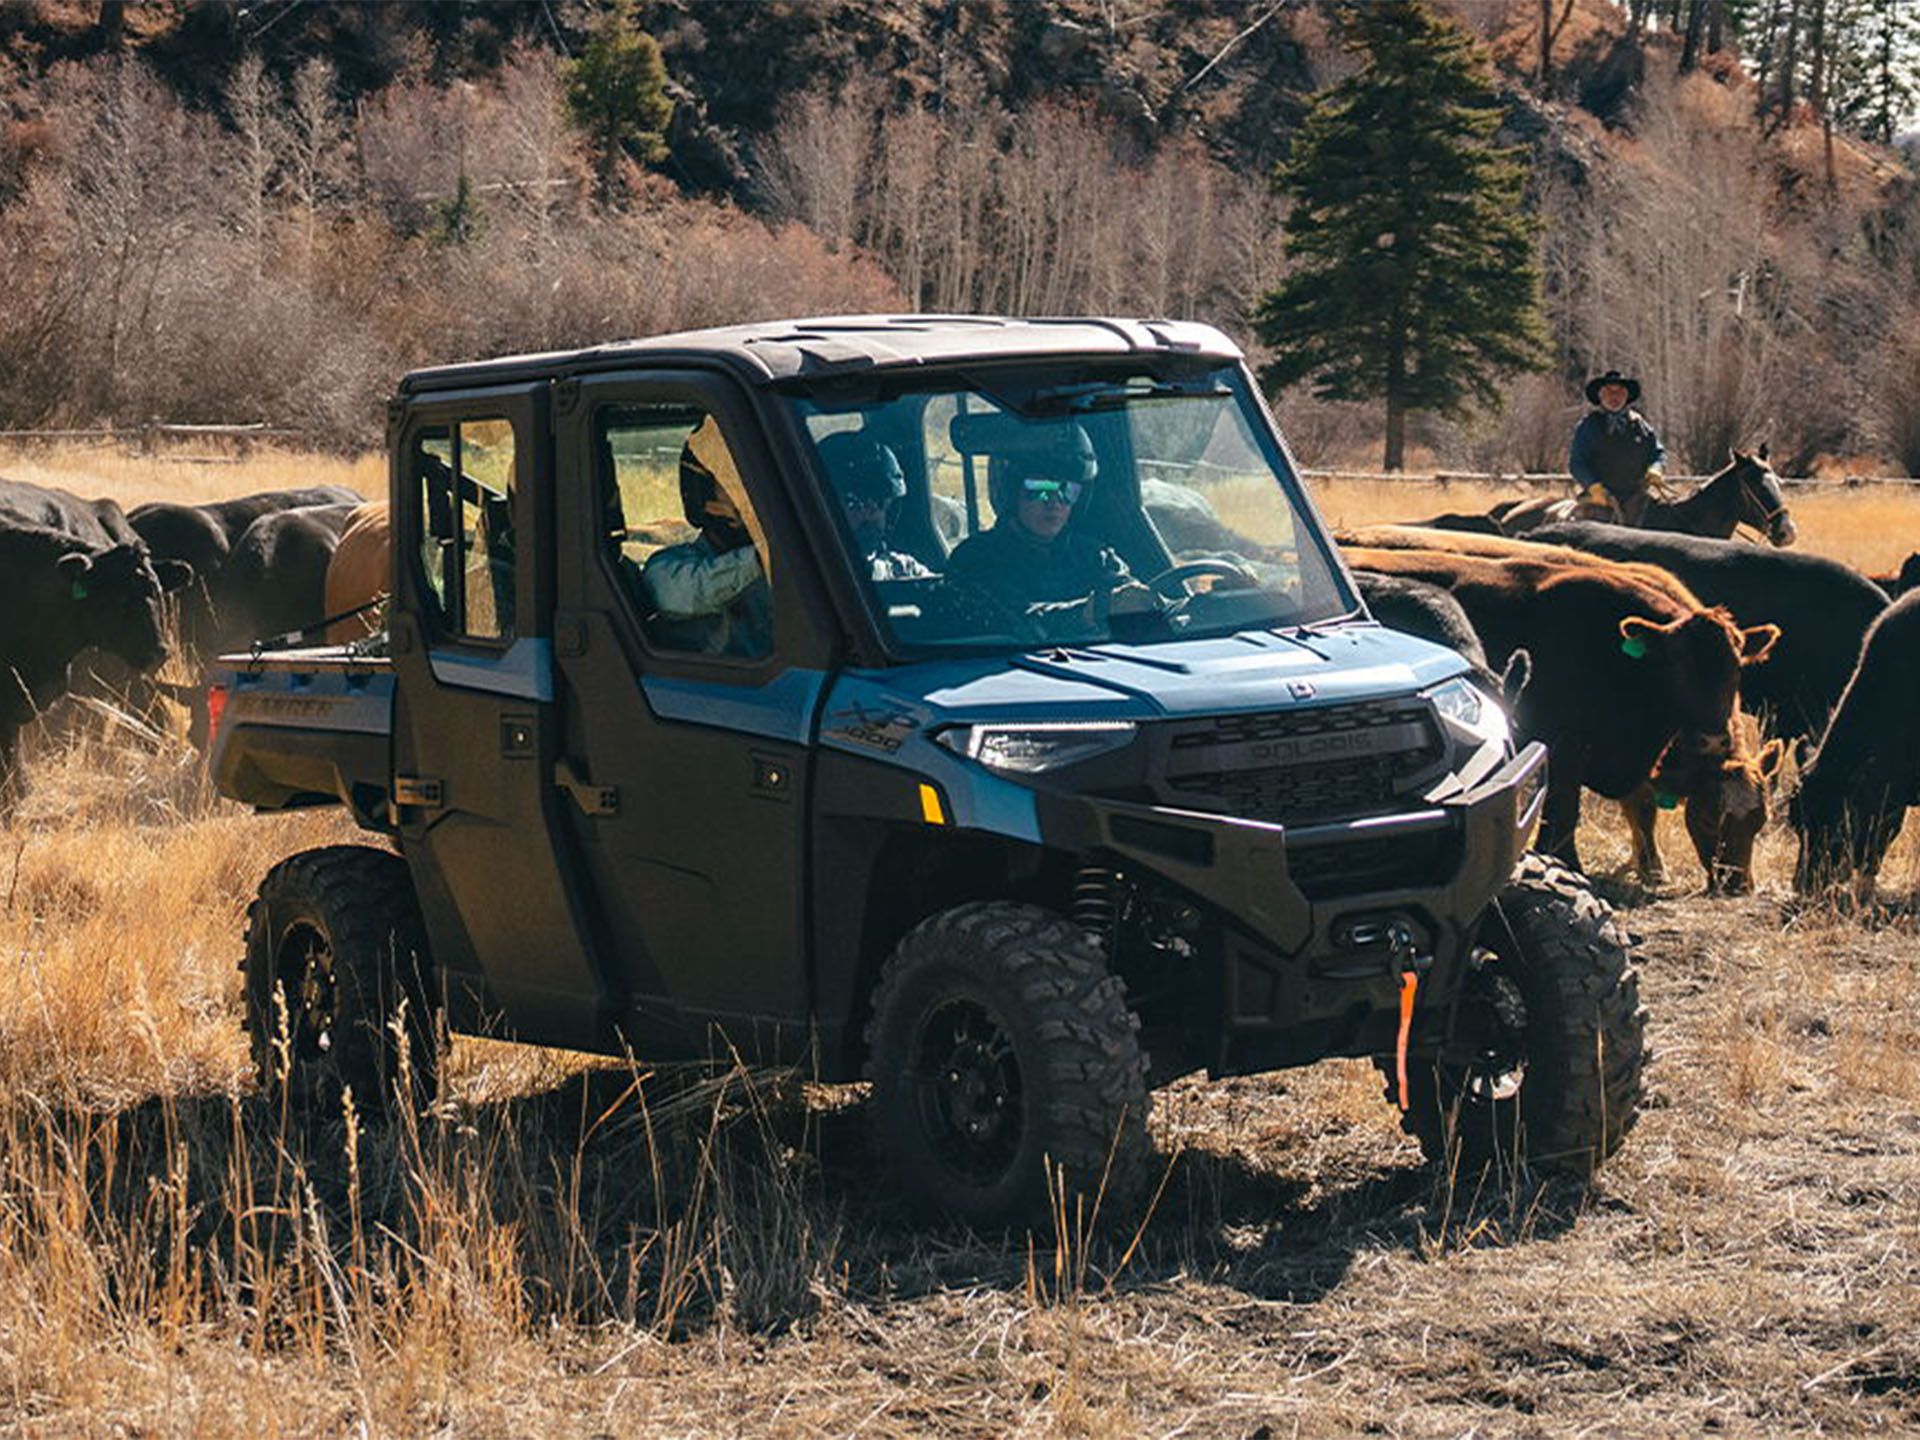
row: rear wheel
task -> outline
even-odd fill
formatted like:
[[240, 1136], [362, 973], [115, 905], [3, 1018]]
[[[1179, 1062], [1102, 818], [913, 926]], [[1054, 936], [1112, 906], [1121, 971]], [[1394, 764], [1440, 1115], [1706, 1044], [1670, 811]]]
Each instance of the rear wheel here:
[[360, 846], [336, 846], [297, 854], [269, 870], [249, 911], [246, 963], [247, 1024], [255, 1068], [269, 1095], [305, 1109], [333, 1110], [349, 1088], [361, 1112], [381, 1112], [401, 1093], [404, 1104], [430, 1102], [437, 1089], [439, 1024], [425, 935], [405, 861], [395, 854]]
[[901, 942], [882, 973], [867, 1034], [874, 1123], [882, 1150], [915, 1207], [987, 1226], [1037, 1219], [1047, 1211], [1049, 1165], [1069, 1197], [1079, 1196], [1090, 1209], [1098, 1193], [1109, 1213], [1126, 1208], [1143, 1184], [1147, 1154], [1145, 1060], [1122, 986], [1078, 927], [1041, 908], [999, 903], [960, 905], [925, 921]]
[[1508, 1162], [1541, 1170], [1587, 1175], [1615, 1151], [1637, 1119], [1646, 1049], [1636, 970], [1624, 928], [1583, 877], [1544, 856], [1529, 854], [1483, 920], [1473, 966], [1464, 978], [1450, 1047], [1432, 1063], [1410, 1063], [1404, 1125], [1434, 1162], [1472, 1168]]

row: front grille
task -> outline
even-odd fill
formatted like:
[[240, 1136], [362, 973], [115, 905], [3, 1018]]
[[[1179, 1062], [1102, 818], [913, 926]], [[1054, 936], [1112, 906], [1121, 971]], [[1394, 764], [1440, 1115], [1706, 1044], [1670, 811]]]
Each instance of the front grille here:
[[1396, 808], [1395, 801], [1442, 758], [1443, 748], [1431, 710], [1422, 703], [1401, 701], [1324, 707], [1307, 710], [1219, 717], [1173, 724], [1162, 781], [1172, 802], [1258, 820], [1293, 825], [1370, 816]]
[[1458, 832], [1447, 830], [1395, 837], [1384, 837], [1287, 848], [1287, 862], [1290, 878], [1308, 900], [1319, 901], [1380, 891], [1421, 888], [1443, 882], [1457, 865], [1460, 840]]

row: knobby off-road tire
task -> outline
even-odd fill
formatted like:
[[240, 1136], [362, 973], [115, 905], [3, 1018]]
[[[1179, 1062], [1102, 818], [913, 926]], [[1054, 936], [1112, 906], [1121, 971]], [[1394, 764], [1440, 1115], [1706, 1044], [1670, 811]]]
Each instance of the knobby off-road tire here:
[[[1583, 877], [1543, 855], [1528, 854], [1481, 924], [1482, 962], [1467, 976], [1460, 1002], [1457, 1035], [1480, 1037], [1480, 1054], [1470, 1062], [1409, 1063], [1409, 1105], [1402, 1122], [1434, 1163], [1470, 1171], [1492, 1164], [1517, 1164], [1543, 1171], [1589, 1176], [1620, 1144], [1637, 1119], [1646, 1049], [1637, 973], [1624, 926]], [[1394, 1077], [1386, 1064], [1390, 1095]]]
[[437, 1092], [440, 1024], [424, 928], [405, 861], [395, 854], [362, 846], [335, 846], [303, 852], [276, 865], [265, 877], [247, 915], [246, 1020], [256, 1072], [271, 1099], [316, 1114], [338, 1113], [343, 1092], [350, 1087], [362, 1114], [381, 1114], [396, 1102], [424, 1106]]
[[923, 1213], [952, 1215], [983, 1227], [1044, 1220], [1049, 1208], [1048, 1165], [1065, 1188], [1070, 1224], [1078, 1203], [1090, 1218], [1104, 1178], [1103, 1215], [1124, 1216], [1143, 1188], [1148, 1159], [1146, 1061], [1123, 987], [1079, 928], [1041, 907], [973, 902], [925, 920], [898, 944], [877, 984], [867, 1034], [872, 1117], [878, 1145], [911, 1203]]

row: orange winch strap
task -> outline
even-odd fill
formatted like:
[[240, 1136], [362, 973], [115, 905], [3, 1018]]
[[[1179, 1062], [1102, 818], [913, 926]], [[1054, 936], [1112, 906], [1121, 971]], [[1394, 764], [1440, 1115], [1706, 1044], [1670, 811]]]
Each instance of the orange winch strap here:
[[1409, 1092], [1407, 1063], [1409, 1042], [1418, 982], [1417, 973], [1409, 968], [1401, 973], [1399, 1025], [1396, 1046], [1397, 1107], [1404, 1113], [1409, 1109]]

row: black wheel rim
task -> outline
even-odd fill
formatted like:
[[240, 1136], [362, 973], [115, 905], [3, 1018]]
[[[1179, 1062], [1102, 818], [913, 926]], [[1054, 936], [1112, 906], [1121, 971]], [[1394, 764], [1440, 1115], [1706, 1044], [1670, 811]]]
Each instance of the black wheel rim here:
[[[312, 926], [301, 925], [291, 928], [283, 938], [276, 954], [276, 973], [280, 995], [285, 1004], [290, 1066], [297, 1069], [326, 1062], [333, 1048], [337, 984], [333, 953], [327, 938]], [[277, 1027], [280, 1019], [270, 1016], [270, 1022]]]
[[913, 1045], [910, 1081], [921, 1130], [934, 1156], [958, 1177], [977, 1186], [994, 1184], [1013, 1167], [1025, 1132], [1023, 1079], [1013, 1038], [988, 1007], [969, 999], [950, 999], [930, 1010], [918, 1028]]
[[1450, 1067], [1451, 1091], [1464, 1109], [1489, 1110], [1517, 1103], [1527, 1074], [1527, 1009], [1520, 987], [1496, 954], [1484, 951], [1467, 978], [1459, 1013], [1460, 1059]]

